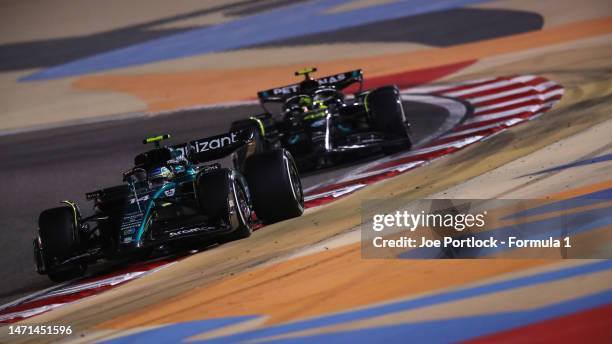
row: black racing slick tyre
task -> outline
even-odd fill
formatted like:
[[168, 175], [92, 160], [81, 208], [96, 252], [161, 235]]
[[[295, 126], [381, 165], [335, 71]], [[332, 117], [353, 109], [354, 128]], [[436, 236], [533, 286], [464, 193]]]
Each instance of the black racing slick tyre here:
[[256, 215], [264, 223], [273, 223], [300, 216], [304, 210], [304, 197], [297, 167], [290, 153], [284, 149], [276, 149], [248, 157], [246, 163], [245, 174], [252, 197]]
[[397, 144], [383, 146], [383, 151], [387, 154], [391, 154], [403, 150], [407, 150], [411, 148], [411, 144], [409, 128], [405, 116], [398, 88], [394, 86], [387, 86], [373, 90], [367, 97], [367, 106], [375, 129], [387, 135], [388, 139], [399, 141]]
[[39, 233], [42, 246], [43, 257], [47, 270], [48, 277], [53, 281], [57, 282], [61, 282], [73, 279], [82, 276], [85, 272], [86, 268], [86, 264], [77, 264], [66, 266], [57, 266], [63, 261], [74, 256], [79, 251], [79, 236], [77, 218], [73, 209], [68, 206], [64, 206], [45, 210], [39, 215]]
[[202, 173], [197, 177], [196, 186], [197, 197], [201, 211], [211, 221], [221, 222], [230, 226], [232, 230], [228, 235], [224, 236], [223, 241], [228, 241], [242, 239], [250, 236], [252, 232], [250, 224], [250, 207], [244, 190], [235, 173], [228, 169], [219, 169]]

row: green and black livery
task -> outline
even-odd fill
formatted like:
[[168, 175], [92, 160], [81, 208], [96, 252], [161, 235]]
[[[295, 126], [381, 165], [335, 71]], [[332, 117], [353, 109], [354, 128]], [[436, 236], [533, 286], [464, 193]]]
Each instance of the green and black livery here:
[[364, 80], [362, 70], [355, 70], [313, 79], [311, 75], [317, 70], [313, 67], [296, 71], [295, 75], [304, 77], [302, 82], [257, 92], [258, 98], [265, 113], [232, 123], [231, 129], [254, 127], [258, 129], [266, 145], [274, 148], [283, 147], [291, 152], [302, 170], [315, 169], [356, 157], [381, 153], [390, 154], [411, 148], [410, 125], [403, 108], [399, 89], [393, 85], [379, 87], [371, 90], [363, 90]]
[[[163, 146], [161, 141], [169, 139], [170, 135], [161, 135], [145, 139], [144, 144], [154, 143], [155, 147], [135, 157], [134, 166], [123, 173], [123, 184], [86, 193], [86, 198], [93, 203], [93, 214], [84, 217], [75, 202], [65, 201], [63, 205], [43, 211], [39, 218], [39, 231], [33, 245], [37, 271], [55, 281], [63, 281], [83, 275], [88, 265], [103, 260], [147, 257], [155, 252], [197, 247], [250, 237], [254, 225], [261, 223], [273, 223], [301, 215], [304, 209], [303, 194], [296, 165], [290, 153], [284, 149], [271, 149], [264, 147], [259, 131], [248, 128], [172, 146]], [[233, 163], [231, 167], [223, 167], [216, 160], [231, 155]]]

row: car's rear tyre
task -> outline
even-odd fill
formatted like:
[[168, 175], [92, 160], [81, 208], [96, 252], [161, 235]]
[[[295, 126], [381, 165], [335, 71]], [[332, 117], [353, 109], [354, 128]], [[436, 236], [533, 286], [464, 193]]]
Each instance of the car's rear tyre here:
[[256, 216], [265, 223], [272, 223], [300, 216], [304, 210], [304, 197], [297, 167], [290, 153], [284, 149], [276, 149], [252, 156], [246, 161], [245, 174], [251, 193]]
[[53, 281], [57, 282], [61, 282], [79, 277], [85, 273], [86, 265], [80, 263], [67, 266], [59, 266], [57, 265], [69, 258], [73, 257], [78, 251], [80, 241], [78, 228], [77, 217], [73, 208], [69, 206], [56, 207], [42, 212], [39, 217], [39, 232], [42, 249], [42, 257], [47, 270], [48, 277]]
[[383, 146], [383, 152], [386, 154], [391, 154], [399, 151], [411, 149], [411, 144], [409, 128], [406, 122], [405, 114], [402, 105], [399, 89], [394, 86], [386, 86], [374, 90], [367, 96], [366, 100], [369, 113], [375, 129], [387, 135], [389, 140], [396, 140], [401, 141], [396, 144]]
[[250, 209], [245, 192], [236, 177], [238, 177], [229, 169], [219, 169], [200, 174], [197, 179], [196, 186], [197, 197], [201, 211], [212, 222], [218, 221], [231, 226], [232, 232], [223, 237], [223, 241], [235, 240], [245, 238], [250, 236], [252, 231], [250, 224]]

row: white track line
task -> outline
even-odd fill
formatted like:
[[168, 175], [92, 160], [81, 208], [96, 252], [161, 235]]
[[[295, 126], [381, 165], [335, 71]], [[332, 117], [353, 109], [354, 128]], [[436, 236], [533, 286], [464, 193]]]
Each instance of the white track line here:
[[516, 80], [520, 78], [516, 78], [507, 80], [503, 80], [496, 82], [478, 86], [470, 88], [463, 90], [452, 92], [443, 92], [444, 95], [451, 97], [462, 97], [467, 95], [495, 89], [517, 84], [523, 84], [536, 78], [535, 76], [529, 76], [520, 81]]
[[514, 116], [522, 113], [529, 112], [536, 114], [540, 109], [550, 107], [556, 103], [556, 101], [552, 101], [543, 104], [527, 106], [518, 108], [511, 110], [503, 111], [487, 115], [481, 115], [473, 117], [464, 122], [464, 124], [471, 124], [483, 122], [496, 119], [501, 119], [507, 117]]
[[484, 96], [473, 98], [468, 97], [465, 99], [474, 105], [474, 106], [478, 106], [478, 102], [479, 103], [505, 97], [510, 95], [519, 94], [527, 91], [540, 92], [540, 93], [550, 88], [558, 86], [553, 82], [548, 81], [535, 85], [528, 85], [520, 87], [506, 91]]
[[[68, 288], [59, 288], [55, 287], [48, 293], [49, 289], [28, 296], [28, 297], [17, 300], [0, 309], [0, 311], [7, 308], [20, 305], [27, 305], [29, 302], [43, 300], [51, 297], [69, 295], [80, 292], [85, 290], [94, 289], [104, 286], [114, 286], [132, 280], [139, 278], [176, 264], [176, 262], [171, 262], [146, 271], [138, 271], [121, 274], [104, 279], [96, 281], [68, 286]], [[99, 293], [96, 293], [77, 300], [61, 303], [56, 303], [34, 308], [27, 309], [16, 312], [0, 315], [0, 322], [13, 319], [20, 317], [27, 318], [58, 307], [79, 301], [85, 298], [92, 297]]]
[[478, 135], [473, 136], [465, 138], [435, 146], [427, 147], [419, 149], [385, 157], [362, 166], [354, 170], [351, 174], [356, 174], [365, 172], [371, 170], [377, 166], [387, 163], [407, 158], [418, 155], [430, 153], [441, 150], [449, 148], [461, 148], [475, 142], [479, 141], [484, 136]]
[[63, 283], [38, 291], [28, 295], [7, 303], [0, 306], [0, 312], [5, 309], [21, 304], [28, 302], [34, 299], [51, 291], [53, 291], [68, 285], [71, 283], [69, 282], [63, 282]]
[[385, 173], [394, 171], [403, 172], [413, 168], [422, 165], [427, 161], [421, 160], [415, 161], [386, 168], [379, 170], [371, 171], [353, 175], [348, 175], [336, 181], [335, 183], [344, 183], [356, 180], [373, 176]]
[[401, 97], [402, 101], [413, 101], [422, 102], [435, 105], [444, 108], [449, 114], [442, 125], [437, 130], [431, 134], [414, 143], [413, 146], [416, 147], [423, 145], [448, 132], [460, 123], [468, 114], [468, 110], [465, 104], [458, 101], [437, 96], [409, 94], [402, 93]]
[[53, 309], [65, 305], [64, 303], [59, 303], [57, 304], [52, 304], [46, 305], [39, 307], [21, 311], [0, 315], [0, 322], [11, 320], [18, 318], [28, 318]]
[[542, 100], [546, 100], [554, 96], [561, 95], [564, 93], [562, 88], [556, 88], [541, 94], [532, 95], [503, 102], [498, 103], [484, 106], [476, 107], [475, 111], [476, 115], [478, 113], [495, 109], [525, 102], [532, 100], [538, 99]]
[[[480, 135], [470, 137], [444, 144], [412, 151], [407, 154], [394, 157], [388, 161], [398, 160], [404, 158], [415, 155], [433, 152], [449, 148], [455, 148], [459, 149], [473, 143], [481, 140], [484, 136]], [[351, 193], [368, 185], [366, 184], [356, 184], [352, 185], [344, 186], [317, 194], [305, 197], [305, 201], [309, 201], [329, 196], [338, 197]], [[404, 168], [402, 168], [398, 165], [390, 167], [386, 167], [366, 172], [362, 172], [359, 174], [367, 174], [371, 176], [383, 173], [387, 171], [399, 170], [398, 167], [402, 169], [400, 172], [405, 171], [413, 167], [411, 163], [419, 164], [423, 164], [428, 161], [420, 161], [411, 162], [404, 164]], [[384, 163], [386, 159], [381, 159], [365, 166], [370, 168], [358, 170], [362, 171], [373, 168]], [[351, 178], [349, 181], [358, 174], [352, 173], [343, 178]], [[329, 187], [339, 182], [333, 182], [329, 184], [320, 187]], [[371, 165], [375, 163], [375, 167]]]
[[466, 98], [467, 101], [471, 103], [475, 106], [479, 103], [509, 96], [522, 93], [527, 91], [531, 91], [536, 92], [533, 87], [529, 86], [525, 86], [521, 87], [518, 87], [514, 89], [502, 92], [484, 96], [473, 98]]
[[475, 116], [470, 118], [463, 123], [464, 125], [483, 122], [488, 121], [495, 119], [499, 119], [520, 114], [522, 113], [529, 112], [534, 113], [543, 106], [541, 105], [530, 105], [528, 106], [520, 107], [515, 109], [497, 112], [492, 114]]
[[148, 112], [148, 115], [153, 116], [165, 115], [169, 115], [180, 112], [190, 111], [203, 110], [225, 108], [229, 108], [241, 106], [255, 105], [259, 104], [259, 100], [243, 100], [241, 101], [233, 101], [211, 104], [196, 105], [173, 110], [169, 110], [153, 112]]
[[52, 297], [59, 296], [67, 295], [83, 291], [85, 290], [94, 289], [106, 286], [112, 286], [140, 277], [149, 271], [138, 271], [119, 275], [97, 281], [87, 283], [79, 284], [58, 290], [39, 297], [33, 300], [39, 300]]
[[488, 78], [484, 78], [462, 82], [441, 85], [421, 86], [416, 86], [411, 88], [405, 89], [406, 92], [415, 93], [437, 93], [456, 88], [469, 85], [495, 81], [500, 79], [496, 77], [490, 77]]
[[321, 198], [327, 197], [331, 196], [335, 198], [351, 193], [368, 185], [366, 184], [356, 184], [352, 185], [346, 186], [340, 188], [323, 192], [318, 194], [306, 196], [304, 197], [304, 201], [306, 202]]
[[503, 126], [512, 126], [524, 121], [528, 119], [520, 118], [513, 118], [506, 121], [499, 122], [484, 126], [469, 129], [457, 132], [453, 132], [440, 137], [444, 139], [454, 137], [467, 135], [486, 130]]

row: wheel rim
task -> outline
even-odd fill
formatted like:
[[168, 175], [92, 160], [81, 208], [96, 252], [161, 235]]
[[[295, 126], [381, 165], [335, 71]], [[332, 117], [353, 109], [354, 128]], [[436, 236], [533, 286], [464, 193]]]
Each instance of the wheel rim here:
[[292, 192], [294, 198], [297, 202], [301, 210], [303, 210], [303, 191], [301, 186], [301, 182], [294, 162], [285, 155], [284, 158], [286, 164], [287, 170]]
[[245, 225], [248, 225], [251, 211], [248, 202], [244, 193], [244, 192], [240, 186], [237, 187], [238, 190], [237, 193], [238, 207], [240, 214], [242, 220]]
[[230, 200], [230, 223], [233, 228], [237, 229], [241, 226], [249, 226], [250, 209], [244, 193], [241, 187], [234, 182], [233, 181], [231, 192], [233, 196]]

